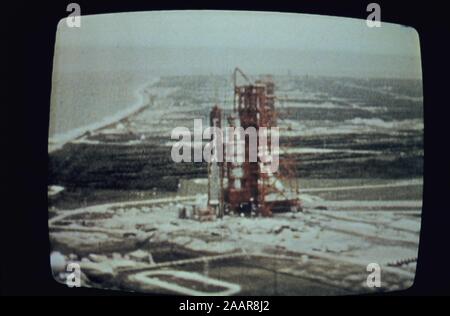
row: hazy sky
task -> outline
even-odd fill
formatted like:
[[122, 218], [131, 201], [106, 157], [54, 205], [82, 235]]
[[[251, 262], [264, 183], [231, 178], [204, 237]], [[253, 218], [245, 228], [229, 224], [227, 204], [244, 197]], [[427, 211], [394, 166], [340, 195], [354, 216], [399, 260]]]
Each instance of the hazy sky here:
[[153, 69], [164, 72], [186, 74], [190, 72], [203, 73], [227, 72], [235, 66], [248, 67], [251, 72], [284, 72], [335, 75], [406, 77], [420, 77], [420, 51], [418, 33], [412, 28], [382, 22], [382, 28], [369, 28], [364, 20], [313, 15], [276, 13], [225, 11], [162, 11], [81, 16], [81, 28], [68, 28], [64, 20], [59, 23], [57, 37], [57, 56], [56, 65], [79, 68], [119, 69]]

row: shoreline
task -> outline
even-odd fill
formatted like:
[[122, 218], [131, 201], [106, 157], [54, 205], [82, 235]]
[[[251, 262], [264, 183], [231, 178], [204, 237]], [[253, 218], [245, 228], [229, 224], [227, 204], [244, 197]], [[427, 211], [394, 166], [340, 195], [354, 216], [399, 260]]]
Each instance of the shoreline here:
[[141, 85], [135, 92], [135, 93], [140, 100], [136, 102], [136, 104], [103, 119], [99, 121], [52, 136], [48, 138], [48, 152], [49, 154], [63, 147], [67, 143], [83, 136], [89, 132], [94, 132], [117, 123], [134, 115], [137, 114], [151, 105], [151, 97], [157, 96], [154, 94], [148, 94], [147, 89], [159, 81], [160, 77], [156, 77], [151, 80]]

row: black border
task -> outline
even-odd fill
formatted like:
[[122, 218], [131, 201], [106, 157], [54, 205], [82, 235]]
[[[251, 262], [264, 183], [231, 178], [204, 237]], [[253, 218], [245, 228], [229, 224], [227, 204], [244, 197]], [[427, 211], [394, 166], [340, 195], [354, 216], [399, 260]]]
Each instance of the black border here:
[[[218, 2], [174, 3], [147, 1], [59, 1], [19, 3], [3, 11], [7, 18], [8, 54], [7, 64], [10, 71], [7, 80], [10, 101], [4, 103], [6, 128], [4, 133], [8, 145], [3, 153], [8, 159], [5, 165], [8, 177], [2, 181], [7, 185], [5, 197], [12, 199], [2, 210], [2, 228], [1, 290], [4, 295], [136, 295], [131, 293], [82, 288], [70, 289], [55, 282], [51, 275], [49, 264], [49, 249], [47, 215], [47, 160], [48, 118], [50, 98], [53, 55], [56, 27], [59, 20], [67, 16], [66, 8], [68, 3], [76, 2], [81, 5], [82, 15], [134, 11], [186, 9], [212, 9], [292, 12], [360, 18], [367, 18], [366, 5], [372, 1], [330, 1], [320, 0], [265, 3], [258, 1], [248, 1], [244, 3]], [[445, 66], [447, 62], [448, 50], [445, 46], [444, 30], [448, 27], [444, 9], [437, 4], [401, 1], [373, 1], [381, 4], [381, 21], [412, 26], [419, 32], [421, 44], [424, 92], [425, 146], [424, 179], [424, 203], [418, 265], [415, 282], [412, 288], [403, 291], [387, 293], [382, 295], [450, 295], [450, 266], [447, 267], [448, 249], [449, 214], [447, 197], [449, 185], [448, 157], [445, 151], [447, 129], [445, 110], [449, 100], [445, 98], [446, 87]]]

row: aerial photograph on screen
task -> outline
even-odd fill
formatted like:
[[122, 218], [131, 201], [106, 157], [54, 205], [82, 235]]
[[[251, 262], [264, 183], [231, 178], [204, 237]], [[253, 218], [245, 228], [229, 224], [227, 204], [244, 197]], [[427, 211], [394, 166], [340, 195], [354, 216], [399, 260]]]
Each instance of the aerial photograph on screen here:
[[56, 32], [49, 120], [48, 163], [48, 221], [51, 250], [49, 258], [55, 280], [66, 285], [74, 264], [80, 267], [79, 286], [170, 295], [342, 295], [392, 291], [407, 289], [414, 283], [420, 235], [424, 158], [422, 75], [419, 36], [413, 28], [382, 22], [380, 27], [370, 27], [363, 19], [287, 13], [238, 11], [157, 11], [82, 16], [78, 27], [60, 20]]

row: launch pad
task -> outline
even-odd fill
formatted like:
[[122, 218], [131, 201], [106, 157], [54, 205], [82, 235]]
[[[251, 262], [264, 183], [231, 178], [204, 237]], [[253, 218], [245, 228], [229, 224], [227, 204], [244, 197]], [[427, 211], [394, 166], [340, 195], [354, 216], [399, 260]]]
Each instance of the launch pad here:
[[[272, 134], [277, 126], [277, 119], [275, 85], [270, 75], [254, 82], [237, 67], [233, 75], [234, 90], [233, 111], [224, 121], [221, 108], [215, 104], [210, 113], [210, 126], [222, 128], [225, 121], [233, 128], [239, 127], [245, 130], [252, 129], [256, 131], [256, 144], [258, 156], [255, 162], [250, 157], [252, 143], [249, 134], [245, 133], [243, 139], [238, 139], [236, 143], [244, 142], [243, 159], [232, 162], [223, 162], [211, 161], [208, 166], [209, 183], [208, 188], [208, 208], [214, 209], [219, 217], [226, 213], [239, 213], [259, 215], [265, 217], [271, 217], [273, 212], [282, 211], [297, 211], [301, 209], [298, 180], [294, 164], [288, 156], [278, 157], [282, 152], [278, 145], [278, 134], [274, 145]], [[225, 151], [233, 150], [234, 145], [234, 139], [226, 139], [224, 146]], [[270, 168], [270, 164], [276, 155], [280, 165], [276, 171]], [[245, 80], [245, 84], [238, 84], [238, 74]], [[233, 144], [229, 145], [230, 140]]]

